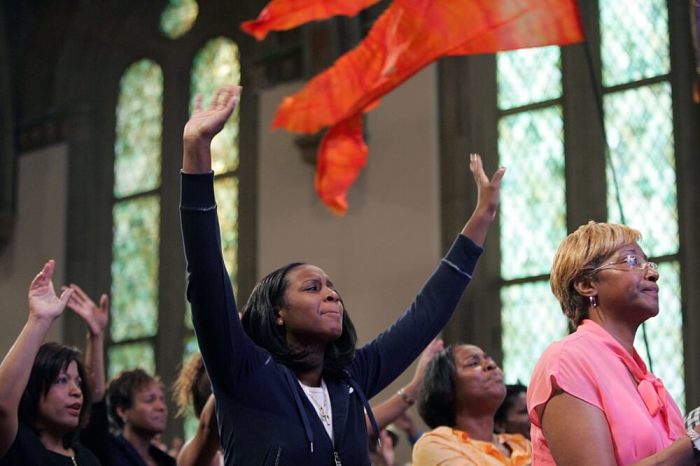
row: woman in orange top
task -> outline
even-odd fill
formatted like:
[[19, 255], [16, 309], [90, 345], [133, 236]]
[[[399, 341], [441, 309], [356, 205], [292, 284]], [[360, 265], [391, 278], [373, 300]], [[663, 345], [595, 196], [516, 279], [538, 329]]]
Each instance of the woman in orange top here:
[[479, 348], [473, 345], [462, 344], [449, 347], [433, 359], [426, 370], [418, 401], [418, 411], [423, 419], [433, 430], [423, 435], [416, 444], [413, 451], [413, 466], [487, 465], [522, 466], [530, 464], [530, 442], [519, 434], [494, 434], [494, 415], [504, 399], [506, 394], [502, 371], [494, 361]]

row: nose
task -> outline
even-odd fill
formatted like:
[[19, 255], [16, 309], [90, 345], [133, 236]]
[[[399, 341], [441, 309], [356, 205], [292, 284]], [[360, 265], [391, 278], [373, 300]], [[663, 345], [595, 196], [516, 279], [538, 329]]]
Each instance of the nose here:
[[340, 299], [338, 294], [337, 291], [331, 288], [328, 288], [328, 293], [325, 298], [326, 301], [335, 302], [339, 301]]
[[167, 409], [167, 405], [166, 405], [164, 400], [162, 399], [158, 399], [156, 403], [156, 408], [157, 410], [165, 412]]
[[486, 358], [484, 361], [484, 368], [487, 370], [494, 370], [498, 369], [498, 367], [494, 360], [490, 358]]
[[82, 398], [82, 391], [80, 385], [76, 382], [72, 382], [70, 385], [70, 396], [74, 397], [78, 397]]
[[645, 272], [645, 278], [650, 281], [654, 282], [658, 281], [660, 275], [658, 269], [650, 267], [648, 261], [645, 265], [644, 274]]

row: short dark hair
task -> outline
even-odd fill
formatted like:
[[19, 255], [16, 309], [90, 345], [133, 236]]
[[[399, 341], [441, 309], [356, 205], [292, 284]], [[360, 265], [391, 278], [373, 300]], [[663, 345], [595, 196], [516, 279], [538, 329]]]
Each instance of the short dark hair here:
[[503, 402], [499, 407], [494, 416], [495, 425], [499, 423], [505, 424], [507, 420], [507, 414], [509, 409], [513, 406], [516, 396], [522, 393], [527, 393], [527, 387], [519, 382], [518, 383], [506, 385], [506, 395]]
[[431, 360], [426, 368], [418, 395], [417, 406], [419, 414], [429, 427], [434, 428], [441, 426], [453, 427], [456, 421], [455, 412], [455, 380], [456, 370], [454, 358], [454, 345], [450, 345], [438, 354]]
[[121, 430], [124, 426], [124, 422], [118, 414], [116, 409], [119, 407], [127, 409], [133, 405], [135, 393], [154, 382], [161, 384], [160, 378], [156, 376], [152, 376], [142, 369], [138, 368], [133, 370], [123, 371], [113, 378], [110, 382], [107, 391], [107, 399], [109, 416], [111, 421]]
[[82, 362], [82, 354], [78, 349], [49, 341], [41, 346], [34, 360], [29, 380], [21, 398], [18, 410], [18, 418], [20, 422], [34, 428], [39, 416], [39, 405], [41, 398], [47, 395], [51, 387], [60, 373], [66, 370], [71, 362], [75, 361], [80, 379], [80, 388], [83, 398], [78, 427], [65, 435], [63, 439], [64, 448], [72, 447], [77, 440], [80, 428], [86, 424], [89, 417], [89, 408], [91, 404], [91, 395], [87, 383], [86, 371]]
[[[294, 371], [301, 371], [311, 369], [310, 363], [304, 360], [308, 353], [302, 351], [294, 351], [289, 348], [286, 341], [284, 328], [276, 323], [279, 309], [284, 305], [284, 299], [288, 284], [287, 276], [290, 271], [298, 267], [306, 264], [302, 262], [294, 262], [281, 267], [264, 277], [254, 288], [246, 304], [242, 320], [243, 328], [252, 340], [259, 346], [267, 350], [272, 356], [274, 360], [288, 367]], [[333, 376], [340, 376], [353, 359], [355, 354], [355, 347], [357, 338], [355, 328], [344, 305], [342, 320], [343, 330], [339, 338], [326, 346], [323, 370], [325, 374]]]

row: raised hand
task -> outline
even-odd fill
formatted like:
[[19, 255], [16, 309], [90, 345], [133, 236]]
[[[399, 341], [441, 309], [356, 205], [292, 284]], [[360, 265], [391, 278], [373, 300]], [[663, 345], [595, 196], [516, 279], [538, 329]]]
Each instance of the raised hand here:
[[38, 273], [31, 283], [28, 294], [29, 308], [30, 317], [53, 320], [61, 315], [73, 291], [68, 289], [64, 290], [59, 298], [56, 294], [52, 281], [55, 265], [54, 260], [49, 260], [44, 266], [42, 270]]
[[202, 95], [196, 95], [194, 110], [183, 131], [183, 172], [188, 173], [205, 173], [211, 171], [211, 142], [214, 136], [223, 129], [226, 122], [233, 112], [239, 100], [242, 88], [238, 86], [225, 86], [218, 89], [208, 109], [202, 109]]
[[497, 169], [490, 181], [484, 170], [480, 154], [471, 153], [470, 156], [469, 168], [472, 173], [477, 186], [478, 194], [478, 198], [476, 210], [482, 209], [490, 215], [491, 221], [495, 216], [499, 205], [500, 187], [500, 183], [505, 171], [504, 167]]
[[87, 294], [76, 284], [72, 284], [68, 287], [64, 288], [74, 290], [67, 303], [68, 307], [81, 317], [86, 324], [91, 335], [96, 336], [102, 334], [107, 325], [109, 318], [109, 299], [107, 294], [101, 294], [99, 306], [95, 304]]

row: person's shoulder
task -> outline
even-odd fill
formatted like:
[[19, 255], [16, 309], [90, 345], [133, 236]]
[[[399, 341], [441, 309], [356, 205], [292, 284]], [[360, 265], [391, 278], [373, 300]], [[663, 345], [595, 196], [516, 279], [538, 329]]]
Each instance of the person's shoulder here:
[[81, 466], [101, 466], [101, 464], [97, 457], [94, 455], [92, 451], [85, 446], [79, 443], [77, 443], [75, 447], [77, 463]]

